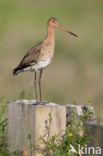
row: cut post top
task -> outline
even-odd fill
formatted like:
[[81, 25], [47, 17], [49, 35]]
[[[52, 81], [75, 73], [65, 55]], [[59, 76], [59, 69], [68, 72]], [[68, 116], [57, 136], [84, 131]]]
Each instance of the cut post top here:
[[28, 104], [33, 105], [39, 105], [52, 106], [62, 106], [60, 105], [55, 103], [44, 101], [42, 102], [34, 100], [28, 100], [25, 99], [21, 100], [14, 100], [8, 101], [8, 104], [13, 104], [11, 103], [16, 104], [21, 104], [30, 105]]

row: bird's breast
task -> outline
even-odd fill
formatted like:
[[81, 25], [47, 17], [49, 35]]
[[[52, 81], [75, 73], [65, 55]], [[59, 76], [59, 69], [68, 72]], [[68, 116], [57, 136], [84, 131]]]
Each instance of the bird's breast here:
[[42, 48], [40, 54], [40, 59], [45, 60], [50, 60], [48, 59], [52, 60], [54, 53], [54, 46], [50, 46], [48, 47], [49, 46]]
[[37, 71], [38, 70], [42, 69], [46, 67], [51, 63], [53, 56], [54, 52], [54, 48], [45, 47], [41, 49], [39, 58], [37, 64], [34, 65], [34, 67]]

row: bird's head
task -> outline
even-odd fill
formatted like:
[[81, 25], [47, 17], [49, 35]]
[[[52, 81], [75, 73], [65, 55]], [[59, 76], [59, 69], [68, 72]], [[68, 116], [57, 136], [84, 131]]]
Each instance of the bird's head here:
[[60, 25], [58, 21], [55, 17], [52, 17], [48, 19], [48, 25], [49, 25], [55, 28], [55, 27], [59, 28], [68, 33], [76, 37], [77, 37], [77, 35], [73, 33], [61, 25]]
[[58, 20], [54, 17], [52, 17], [48, 19], [48, 25], [50, 25], [54, 27], [57, 27], [58, 23], [59, 24]]

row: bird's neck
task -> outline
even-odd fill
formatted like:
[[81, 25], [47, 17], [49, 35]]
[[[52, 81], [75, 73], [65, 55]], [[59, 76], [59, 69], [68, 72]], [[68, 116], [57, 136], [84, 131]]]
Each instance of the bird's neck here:
[[53, 26], [49, 25], [47, 27], [47, 34], [46, 39], [49, 40], [53, 45], [55, 41], [55, 37], [54, 30]]

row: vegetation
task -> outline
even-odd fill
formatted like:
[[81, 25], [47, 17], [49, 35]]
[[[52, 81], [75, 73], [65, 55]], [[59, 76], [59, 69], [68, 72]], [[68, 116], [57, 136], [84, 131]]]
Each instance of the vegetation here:
[[[73, 156], [71, 155], [77, 156], [79, 154], [83, 154], [81, 153], [80, 152], [78, 146], [79, 148], [79, 146], [83, 148], [87, 144], [88, 140], [88, 136], [82, 134], [83, 130], [84, 130], [83, 123], [90, 116], [91, 112], [88, 110], [83, 116], [79, 116], [77, 120], [76, 111], [73, 112], [73, 116], [74, 116], [72, 119], [71, 124], [67, 126], [66, 130], [62, 132], [62, 135], [56, 134], [51, 136], [50, 133], [51, 125], [52, 121], [52, 117], [50, 113], [49, 116], [49, 122], [48, 127], [46, 127], [44, 136], [41, 136], [40, 140], [43, 145], [43, 147], [38, 146], [37, 149], [37, 151], [41, 153], [44, 156]], [[74, 153], [71, 151], [72, 147], [75, 151]]]
[[[6, 108], [5, 105], [0, 105], [0, 155], [4, 156], [8, 155], [6, 156], [9, 156], [9, 153], [7, 147], [7, 118], [5, 116], [5, 112]], [[0, 103], [2, 99], [1, 97], [0, 101]]]
[[8, 151], [8, 147], [7, 132], [7, 124], [8, 120], [6, 116], [6, 105], [3, 105], [2, 102], [3, 98], [1, 98], [0, 101], [0, 156], [18, 156], [18, 151], [13, 151], [15, 152], [11, 153]]

